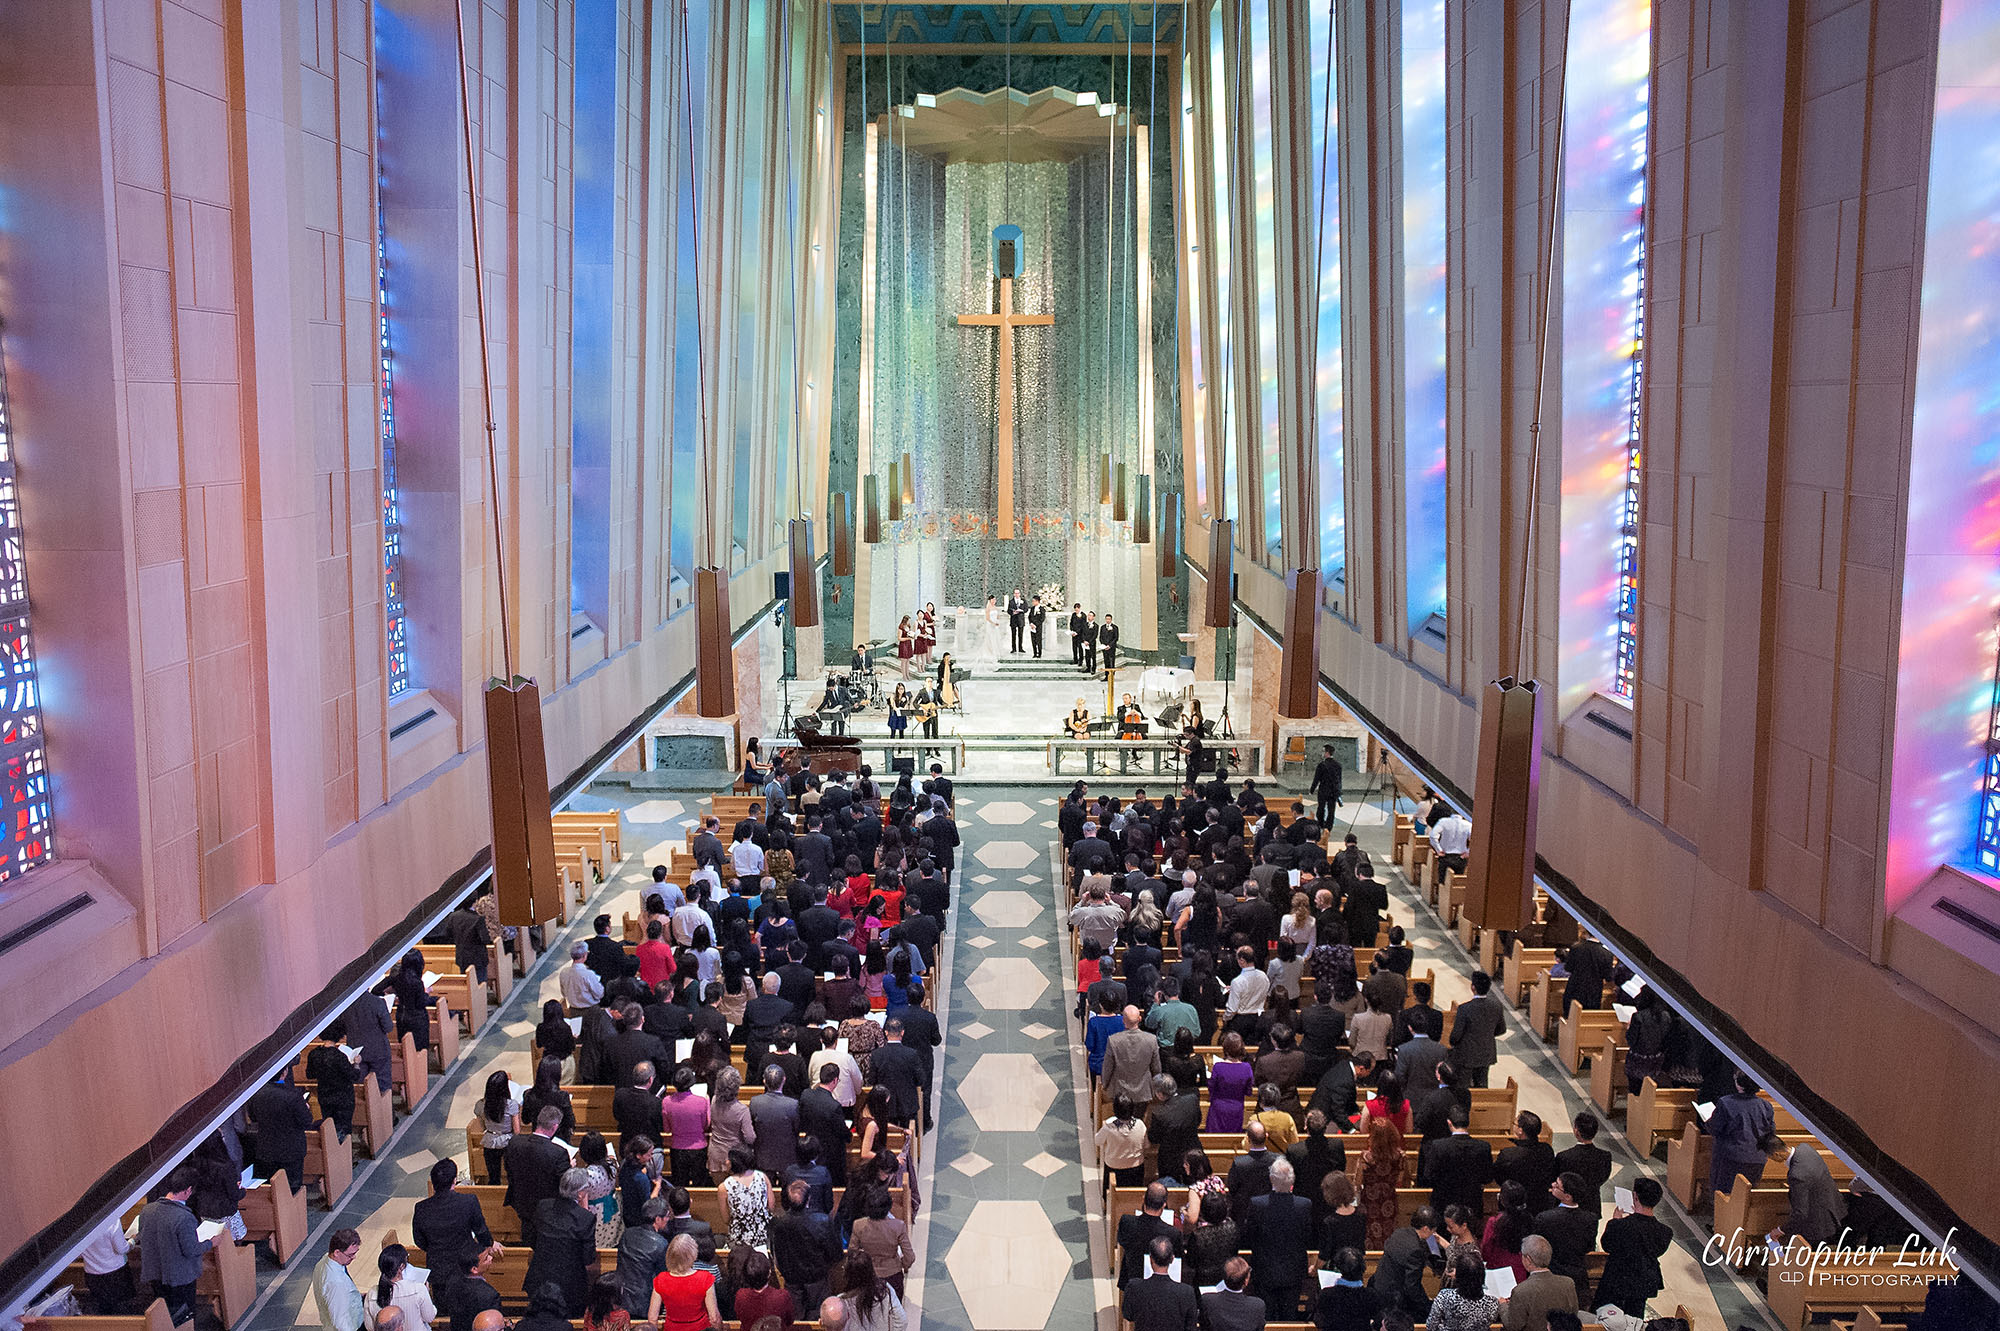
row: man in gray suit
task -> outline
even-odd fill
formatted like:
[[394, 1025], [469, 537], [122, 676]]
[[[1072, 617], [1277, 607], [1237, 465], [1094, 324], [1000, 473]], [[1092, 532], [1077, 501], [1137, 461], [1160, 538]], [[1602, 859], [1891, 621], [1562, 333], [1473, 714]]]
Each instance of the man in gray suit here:
[[1159, 1041], [1154, 1035], [1140, 1028], [1142, 1014], [1138, 1006], [1128, 1005], [1123, 1010], [1123, 1029], [1109, 1037], [1103, 1062], [1102, 1079], [1108, 1097], [1114, 1100], [1124, 1097], [1140, 1105], [1150, 1104], [1152, 1097], [1152, 1078], [1162, 1071]]
[[1789, 1212], [1785, 1222], [1769, 1235], [1781, 1244], [1793, 1236], [1813, 1244], [1830, 1243], [1839, 1236], [1845, 1217], [1846, 1205], [1824, 1159], [1813, 1144], [1803, 1143], [1788, 1146], [1780, 1137], [1772, 1133], [1761, 1140], [1760, 1146], [1772, 1160], [1785, 1159]]
[[199, 1238], [199, 1222], [189, 1205], [196, 1181], [195, 1168], [182, 1163], [169, 1175], [163, 1195], [143, 1208], [139, 1221], [140, 1277], [157, 1298], [163, 1299], [175, 1325], [193, 1321], [197, 1282], [202, 1272], [203, 1258], [212, 1243]]
[[775, 1180], [782, 1180], [784, 1169], [796, 1164], [799, 1132], [798, 1101], [785, 1093], [785, 1071], [781, 1065], [770, 1063], [763, 1070], [764, 1094], [751, 1098], [748, 1106], [755, 1134], [753, 1149], [757, 1168]]
[[1505, 1013], [1500, 1001], [1490, 995], [1491, 977], [1482, 971], [1474, 971], [1469, 979], [1475, 997], [1458, 1005], [1450, 1036], [1450, 1059], [1461, 1075], [1464, 1087], [1487, 1087], [1490, 1069], [1497, 1060], [1497, 1040], [1505, 1031]]
[[1574, 1284], [1568, 1277], [1556, 1275], [1547, 1269], [1553, 1254], [1549, 1240], [1538, 1234], [1531, 1234], [1522, 1241], [1521, 1255], [1528, 1274], [1502, 1303], [1503, 1312], [1502, 1323], [1505, 1331], [1546, 1331], [1549, 1313], [1553, 1311], [1577, 1312], [1578, 1304]]

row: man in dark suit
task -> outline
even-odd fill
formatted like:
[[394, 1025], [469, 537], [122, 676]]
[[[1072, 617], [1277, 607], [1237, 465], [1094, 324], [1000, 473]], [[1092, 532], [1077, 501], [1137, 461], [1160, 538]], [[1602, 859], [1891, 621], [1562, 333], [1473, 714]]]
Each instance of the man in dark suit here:
[[1363, 858], [1356, 866], [1353, 879], [1347, 888], [1343, 906], [1343, 914], [1349, 933], [1349, 942], [1356, 950], [1374, 947], [1382, 914], [1388, 910], [1389, 904], [1385, 885], [1375, 878], [1372, 864]]
[[561, 1125], [563, 1112], [559, 1106], [549, 1105], [541, 1108], [532, 1132], [516, 1134], [504, 1151], [506, 1182], [504, 1201], [520, 1218], [524, 1243], [532, 1247], [541, 1201], [556, 1196], [561, 1178], [570, 1165], [570, 1154], [552, 1140]]
[[442, 921], [441, 929], [454, 946], [454, 966], [462, 972], [469, 967], [473, 968], [481, 984], [488, 981], [488, 959], [492, 936], [484, 918], [467, 903], [462, 903]]
[[642, 1061], [635, 1067], [630, 1083], [620, 1087], [614, 1093], [612, 1111], [623, 1142], [642, 1135], [658, 1146], [664, 1145], [662, 1104], [655, 1090], [655, 1066], [649, 1061]]
[[1346, 1039], [1346, 1018], [1344, 1012], [1332, 1004], [1332, 986], [1315, 986], [1314, 1001], [1301, 1007], [1298, 1018], [1301, 1035], [1301, 1050], [1306, 1058], [1301, 1074], [1302, 1082], [1316, 1086], [1341, 1057], [1340, 1050]]
[[825, 966], [824, 947], [839, 936], [842, 924], [839, 913], [826, 903], [826, 890], [821, 886], [814, 891], [815, 903], [799, 916], [797, 923], [799, 938], [808, 948], [808, 964], [817, 967]]
[[1294, 1320], [1307, 1273], [1309, 1247], [1314, 1239], [1311, 1200], [1294, 1194], [1295, 1171], [1288, 1159], [1280, 1158], [1269, 1167], [1270, 1193], [1250, 1200], [1244, 1234], [1247, 1247], [1256, 1255], [1256, 1294], [1264, 1301], [1264, 1311], [1277, 1321]]
[[683, 1234], [692, 1238], [697, 1245], [698, 1261], [711, 1263], [715, 1261], [716, 1246], [713, 1231], [709, 1223], [692, 1215], [692, 1198], [685, 1188], [674, 1186], [665, 1193], [671, 1215], [665, 1232], [669, 1241]]
[[433, 1271], [443, 1273], [446, 1282], [441, 1286], [435, 1274], [433, 1278], [434, 1299], [440, 1310], [449, 1312], [451, 1331], [472, 1331], [484, 1313], [500, 1313], [502, 1302], [497, 1290], [485, 1277], [496, 1253], [493, 1247], [479, 1249], [453, 1279], [450, 1270], [439, 1266], [433, 1258]]
[[1199, 1149], [1202, 1111], [1198, 1090], [1192, 1082], [1182, 1083], [1172, 1076], [1162, 1074], [1153, 1078], [1154, 1105], [1148, 1118], [1148, 1138], [1157, 1147], [1159, 1172], [1164, 1176], [1182, 1178], [1184, 1157], [1189, 1150]]
[[1045, 628], [1048, 610], [1038, 595], [1032, 598], [1027, 615], [1033, 656], [1037, 659], [1041, 658], [1043, 651]]
[[1084, 635], [1088, 622], [1088, 618], [1083, 611], [1080, 603], [1076, 603], [1069, 618], [1068, 624], [1072, 640], [1073, 663], [1077, 669], [1082, 670], [1084, 663]]
[[853, 1134], [844, 1111], [833, 1094], [833, 1088], [838, 1082], [842, 1071], [835, 1062], [821, 1064], [819, 1084], [809, 1088], [800, 1095], [798, 1105], [798, 1124], [801, 1134], [815, 1138], [822, 1146], [822, 1158], [827, 1164], [833, 1185], [845, 1187], [847, 1146]]
[[[1275, 1313], [1266, 1300], [1248, 1291], [1251, 1277], [1251, 1265], [1240, 1256], [1231, 1256], [1224, 1264], [1222, 1288], [1201, 1293], [1199, 1300], [1200, 1321], [1203, 1331], [1263, 1331], [1268, 1314]], [[1260, 1273], [1266, 1264], [1263, 1251], [1256, 1252]]]
[[1436, 1234], [1437, 1218], [1430, 1206], [1422, 1206], [1414, 1213], [1410, 1224], [1393, 1231], [1386, 1241], [1371, 1282], [1384, 1309], [1400, 1308], [1419, 1318], [1428, 1313], [1432, 1301], [1424, 1288], [1424, 1273], [1434, 1268], [1442, 1270], [1442, 1257], [1434, 1252], [1431, 1245]]
[[806, 1010], [815, 995], [816, 973], [806, 964], [807, 948], [803, 941], [794, 941], [787, 950], [787, 961], [776, 969], [779, 980], [779, 993], [792, 1007], [792, 1023], [803, 1023]]
[[1449, 1135], [1430, 1144], [1425, 1153], [1419, 1181], [1428, 1181], [1431, 1187], [1431, 1207], [1441, 1215], [1445, 1207], [1455, 1204], [1463, 1206], [1476, 1217], [1483, 1214], [1484, 1189], [1493, 1179], [1493, 1151], [1488, 1143], [1470, 1135], [1467, 1129], [1468, 1115], [1463, 1107], [1453, 1104], [1448, 1111]]
[[1846, 1205], [1818, 1148], [1809, 1142], [1789, 1145], [1775, 1135], [1769, 1135], [1759, 1144], [1772, 1159], [1785, 1159], [1789, 1208], [1786, 1221], [1771, 1234], [1781, 1242], [1793, 1236], [1813, 1244], [1830, 1243], [1839, 1235], [1846, 1212]]
[[461, 1283], [448, 1275], [466, 1270], [481, 1251], [498, 1249], [476, 1197], [455, 1191], [459, 1170], [454, 1159], [446, 1158], [435, 1162], [429, 1173], [432, 1195], [416, 1203], [412, 1213], [412, 1241], [425, 1251], [429, 1268], [448, 1277], [443, 1283], [434, 1282], [437, 1302], [447, 1312], [455, 1311], [446, 1301]]
[[669, 1238], [665, 1232], [670, 1210], [665, 1201], [656, 1197], [645, 1202], [638, 1217], [628, 1217], [618, 1248], [616, 1271], [622, 1305], [634, 1320], [643, 1319], [649, 1307], [653, 1280], [665, 1270], [665, 1253]]
[[1016, 588], [1010, 595], [1005, 606], [1010, 628], [1011, 650], [1012, 654], [1021, 654], [1024, 650], [1023, 639], [1026, 626], [1028, 605], [1020, 589]]
[[1247, 1222], [1249, 1204], [1254, 1198], [1267, 1194], [1271, 1189], [1270, 1173], [1273, 1163], [1279, 1158], [1266, 1147], [1267, 1133], [1263, 1122], [1253, 1119], [1246, 1125], [1245, 1136], [1248, 1149], [1233, 1160], [1226, 1178], [1232, 1219], [1242, 1228]]
[[1502, 1149], [1494, 1159], [1495, 1182], [1518, 1181], [1527, 1192], [1526, 1204], [1530, 1214], [1537, 1214], [1552, 1205], [1550, 1190], [1559, 1173], [1551, 1145], [1541, 1140], [1542, 1120], [1530, 1110], [1517, 1114], [1512, 1144]]
[[748, 1107], [755, 1133], [753, 1149], [757, 1168], [776, 1180], [782, 1178], [785, 1170], [798, 1163], [799, 1112], [797, 1099], [786, 1093], [787, 1086], [785, 1069], [772, 1062], [763, 1069], [764, 1093], [749, 1100]]
[[1568, 975], [1564, 991], [1565, 1009], [1569, 1002], [1576, 1002], [1587, 1010], [1600, 1008], [1603, 1003], [1603, 991], [1616, 966], [1616, 960], [1601, 942], [1586, 935], [1567, 949], [1564, 962]]
[[288, 1066], [255, 1093], [246, 1105], [247, 1116], [256, 1129], [255, 1159], [260, 1173], [268, 1178], [283, 1169], [292, 1193], [300, 1192], [304, 1186], [304, 1164], [308, 1146], [308, 1135], [316, 1125], [316, 1121], [302, 1093], [290, 1084]]
[[897, 1012], [904, 1026], [903, 1043], [916, 1050], [921, 1060], [922, 1085], [928, 1087], [933, 1084], [935, 1067], [935, 1050], [942, 1045], [941, 1030], [934, 1012], [922, 1005], [926, 990], [923, 981], [914, 981], [909, 988], [910, 1004]]
[[1574, 1199], [1578, 1207], [1597, 1219], [1602, 1219], [1602, 1190], [1613, 1172], [1613, 1159], [1610, 1153], [1594, 1144], [1601, 1125], [1596, 1114], [1586, 1110], [1576, 1114], [1572, 1124], [1578, 1142], [1555, 1156], [1558, 1174], [1574, 1172], [1583, 1180], [1584, 1188]]
[[696, 866], [720, 866], [726, 855], [718, 834], [720, 822], [712, 815], [706, 815], [702, 818], [700, 830], [691, 842], [691, 850]]
[[1340, 804], [1344, 773], [1341, 764], [1336, 760], [1334, 746], [1326, 743], [1323, 747], [1323, 757], [1315, 768], [1309, 791], [1317, 797], [1316, 821], [1323, 826], [1328, 825]]
[[1421, 1089], [1435, 1084], [1437, 1067], [1449, 1061], [1445, 1047], [1427, 1033], [1419, 1030], [1394, 1050], [1395, 1071], [1402, 1086], [1414, 1097]]
[[347, 1044], [359, 1050], [358, 1065], [364, 1073], [372, 1072], [376, 1077], [379, 1089], [386, 1093], [391, 1089], [391, 1065], [392, 1024], [386, 1003], [380, 994], [368, 990], [359, 995], [345, 1012], [342, 1019]]
[[610, 936], [612, 917], [608, 914], [599, 914], [593, 920], [593, 936], [585, 943], [588, 950], [585, 963], [607, 985], [626, 974], [628, 954], [620, 942]]
[[1587, 1305], [1589, 1284], [1586, 1262], [1588, 1255], [1596, 1246], [1598, 1224], [1596, 1216], [1580, 1207], [1576, 1201], [1587, 1186], [1581, 1176], [1569, 1171], [1561, 1174], [1550, 1190], [1556, 1204], [1535, 1216], [1534, 1232], [1549, 1240], [1553, 1252], [1548, 1268], [1557, 1275], [1569, 1277], [1581, 1306]]
[[1083, 656], [1083, 669], [1086, 674], [1095, 675], [1098, 667], [1099, 625], [1094, 612], [1087, 614], [1082, 636]]
[[1672, 1230], [1654, 1217], [1653, 1211], [1663, 1197], [1662, 1185], [1655, 1179], [1641, 1174], [1631, 1185], [1635, 1212], [1614, 1211], [1613, 1219], [1604, 1226], [1599, 1242], [1606, 1255], [1604, 1269], [1593, 1300], [1596, 1306], [1612, 1305], [1634, 1317], [1640, 1315], [1646, 1302], [1664, 1289], [1660, 1260], [1672, 1245]]
[[1169, 1194], [1162, 1183], [1154, 1181], [1146, 1187], [1142, 1211], [1121, 1216], [1117, 1225], [1116, 1240], [1121, 1255], [1117, 1284], [1122, 1292], [1132, 1281], [1144, 1278], [1146, 1255], [1154, 1238], [1164, 1238], [1173, 1244], [1176, 1255], [1182, 1250], [1182, 1241], [1178, 1229], [1163, 1217]]
[[884, 1030], [888, 1042], [870, 1054], [870, 1075], [874, 1084], [886, 1090], [890, 1098], [891, 1122], [905, 1126], [915, 1120], [924, 1108], [921, 1092], [927, 1085], [923, 1078], [923, 1059], [917, 1050], [903, 1041], [904, 1025], [901, 1017], [889, 1019]]
[[1122, 1315], [1135, 1331], [1197, 1331], [1197, 1296], [1194, 1287], [1170, 1276], [1170, 1268], [1175, 1258], [1175, 1242], [1165, 1237], [1153, 1239], [1148, 1250], [1149, 1272], [1145, 1279], [1133, 1281], [1126, 1287], [1122, 1301]]
[[804, 1308], [813, 1309], [828, 1294], [830, 1273], [838, 1267], [842, 1256], [841, 1240], [831, 1217], [809, 1207], [810, 1187], [804, 1179], [796, 1179], [786, 1186], [782, 1200], [782, 1210], [770, 1222], [769, 1231], [773, 1260], [786, 1287], [793, 1291]]
[[1497, 1061], [1497, 1040], [1505, 1031], [1505, 1013], [1499, 1001], [1490, 995], [1491, 977], [1484, 972], [1475, 970], [1470, 977], [1474, 997], [1458, 1005], [1450, 1037], [1451, 1060], [1469, 1087], [1486, 1087], [1492, 1064]]
[[1116, 669], [1116, 656], [1120, 635], [1119, 627], [1114, 623], [1112, 615], [1107, 611], [1098, 627], [1098, 646], [1101, 651], [1104, 668], [1108, 672]]
[[580, 1318], [598, 1262], [595, 1240], [597, 1213], [583, 1198], [590, 1181], [588, 1171], [570, 1168], [561, 1179], [557, 1196], [543, 1199], [538, 1205], [532, 1254], [524, 1282], [525, 1289], [538, 1290], [552, 1282], [562, 1288], [569, 1316]]
[[1421, 1139], [1418, 1169], [1418, 1183], [1427, 1182], [1425, 1158], [1433, 1145], [1451, 1134], [1450, 1112], [1455, 1106], [1469, 1114], [1471, 1092], [1456, 1085], [1457, 1074], [1453, 1065], [1447, 1060], [1438, 1063], [1433, 1070], [1433, 1084], [1426, 1090], [1413, 1087], [1407, 1090], [1412, 1107], [1411, 1128]]
[[605, 1061], [611, 1086], [620, 1087], [634, 1085], [634, 1074], [639, 1064], [650, 1062], [655, 1068], [671, 1066], [674, 1054], [659, 1038], [645, 1029], [644, 1011], [637, 1003], [628, 1001], [615, 1013], [616, 1033], [606, 1042]]
[[1420, 1032], [1442, 1047], [1443, 1031], [1443, 1015], [1432, 1003], [1432, 988], [1429, 982], [1418, 979], [1409, 986], [1414, 1001], [1395, 1012], [1390, 1039], [1391, 1048], [1398, 1049]]
[[1359, 1112], [1359, 1089], [1371, 1081], [1375, 1062], [1373, 1054], [1363, 1051], [1344, 1059], [1336, 1060], [1318, 1080], [1307, 1110], [1321, 1110], [1330, 1122], [1344, 1123]]
[[807, 817], [805, 832], [794, 839], [793, 850], [796, 873], [807, 883], [816, 886], [823, 885], [830, 881], [832, 862], [832, 841], [822, 830], [822, 820], [817, 814]]
[[933, 797], [943, 799], [949, 808], [954, 802], [954, 786], [951, 780], [944, 775], [941, 763], [934, 762], [929, 765], [929, 776], [922, 788], [924, 793]]
[[792, 1004], [780, 994], [781, 977], [775, 972], [765, 974], [762, 983], [762, 992], [745, 1005], [743, 1021], [739, 1024], [739, 1033], [744, 1042], [746, 1061], [750, 1076], [760, 1076], [765, 1055], [779, 1028], [793, 1021]]

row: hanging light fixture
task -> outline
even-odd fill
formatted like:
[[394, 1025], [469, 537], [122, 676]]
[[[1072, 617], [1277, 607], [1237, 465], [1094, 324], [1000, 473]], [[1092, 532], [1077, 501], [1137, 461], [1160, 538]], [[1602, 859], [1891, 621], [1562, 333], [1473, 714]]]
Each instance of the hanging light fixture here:
[[1128, 464], [1122, 460], [1115, 463], [1112, 494], [1111, 499], [1113, 520], [1119, 522], [1127, 521], [1129, 516], [1127, 499], [1128, 481]]
[[913, 454], [906, 450], [901, 455], [899, 467], [901, 502], [906, 505], [915, 504]]
[[1231, 623], [1234, 586], [1234, 538], [1235, 520], [1219, 518], [1212, 523], [1207, 577], [1208, 581], [1204, 625], [1211, 628], [1227, 627]]
[[1158, 547], [1158, 571], [1160, 578], [1178, 577], [1182, 534], [1181, 497], [1177, 492], [1161, 496], [1161, 514]]
[[1112, 463], [1110, 454], [1107, 452], [1100, 455], [1098, 460], [1099, 464], [1098, 487], [1099, 492], [1098, 501], [1101, 504], [1110, 502], [1112, 497]]
[[818, 627], [821, 622], [817, 580], [813, 548], [813, 522], [806, 518], [794, 518], [788, 522], [788, 564], [791, 587], [791, 619], [796, 628]]
[[1133, 510], [1133, 542], [1138, 545], [1151, 544], [1153, 539], [1153, 522], [1151, 476], [1142, 472], [1136, 479], [1136, 491]]
[[878, 478], [871, 474], [862, 478], [862, 541], [871, 545], [883, 542], [882, 519]]
[[851, 495], [847, 492], [835, 492], [830, 498], [831, 557], [833, 575], [837, 577], [849, 577], [854, 575], [854, 533]]
[[887, 516], [890, 521], [900, 521], [904, 516], [904, 497], [902, 488], [897, 479], [897, 467], [892, 464], [884, 481], [887, 495]]

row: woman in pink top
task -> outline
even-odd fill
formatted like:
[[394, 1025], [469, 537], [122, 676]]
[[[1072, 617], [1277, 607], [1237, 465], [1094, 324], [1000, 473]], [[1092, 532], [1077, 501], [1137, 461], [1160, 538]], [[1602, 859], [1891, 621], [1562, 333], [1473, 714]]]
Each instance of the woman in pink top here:
[[640, 980], [649, 986], [659, 986], [673, 975], [675, 968], [672, 947], [664, 939], [663, 920], [655, 918], [646, 925], [646, 940], [636, 948]]
[[707, 1161], [708, 1129], [712, 1118], [709, 1098], [694, 1093], [695, 1072], [684, 1066], [674, 1074], [674, 1090], [663, 1098], [662, 1108], [671, 1154], [671, 1173], [675, 1182], [683, 1187], [710, 1186], [710, 1178]]

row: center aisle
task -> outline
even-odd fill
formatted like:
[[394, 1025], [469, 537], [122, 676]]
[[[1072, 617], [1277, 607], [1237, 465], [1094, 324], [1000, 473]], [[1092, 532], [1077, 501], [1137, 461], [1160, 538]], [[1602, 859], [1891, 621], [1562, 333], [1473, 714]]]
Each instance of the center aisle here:
[[959, 792], [957, 812], [961, 838], [935, 1131], [927, 1144], [934, 1167], [920, 1280], [911, 1281], [911, 1295], [927, 1324], [987, 1331], [1025, 1331], [1093, 1325], [1096, 1313], [1068, 1031], [1069, 994], [1062, 979], [1061, 916], [1053, 906], [1049, 850], [1058, 800], [1041, 789], [986, 789]]

